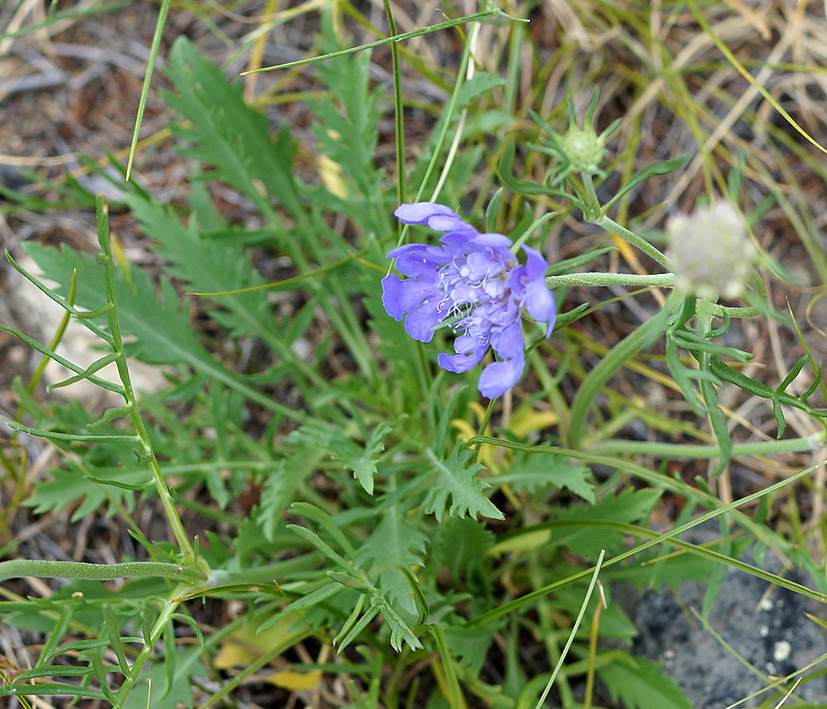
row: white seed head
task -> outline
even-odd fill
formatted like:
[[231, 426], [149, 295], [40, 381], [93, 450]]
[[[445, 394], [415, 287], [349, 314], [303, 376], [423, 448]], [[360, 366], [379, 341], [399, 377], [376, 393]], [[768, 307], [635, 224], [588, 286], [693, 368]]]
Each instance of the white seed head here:
[[678, 215], [670, 219], [667, 225], [668, 255], [673, 262], [677, 288], [714, 303], [719, 296], [729, 299], [738, 298], [744, 291], [746, 282], [752, 270], [756, 250], [746, 231], [744, 222], [732, 205], [728, 201], [720, 200], [709, 206], [698, 209], [690, 215]]

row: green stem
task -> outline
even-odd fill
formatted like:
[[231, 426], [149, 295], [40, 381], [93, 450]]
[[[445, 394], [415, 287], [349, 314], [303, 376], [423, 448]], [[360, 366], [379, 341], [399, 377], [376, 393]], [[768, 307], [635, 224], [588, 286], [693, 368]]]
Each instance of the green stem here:
[[97, 201], [98, 240], [102, 252], [98, 259], [103, 265], [108, 302], [113, 305], [107, 312], [108, 324], [113, 343], [113, 350], [118, 356], [116, 364], [124, 390], [123, 395], [128, 408], [130, 419], [140, 440], [141, 452], [146, 459], [152, 475], [153, 482], [179, 548], [190, 565], [195, 565], [196, 556], [176, 509], [169, 489], [163, 477], [138, 406], [127, 364], [118, 314], [115, 277], [115, 268], [111, 247], [108, 223], [108, 207], [104, 194], [98, 194]]
[[162, 605], [161, 612], [152, 627], [149, 638], [144, 638], [144, 646], [131, 666], [129, 674], [125, 676], [124, 681], [117, 693], [114, 703], [116, 707], [121, 707], [133, 688], [150, 656], [161, 637], [167, 624], [175, 612], [179, 604], [175, 599], [181, 596], [186, 587], [180, 587], [173, 590], [169, 600]]
[[611, 273], [588, 272], [590, 273], [575, 273], [546, 277], [546, 283], [550, 289], [565, 286], [583, 286], [590, 287], [617, 286], [647, 286], [658, 287], [671, 285], [676, 277], [671, 273], [650, 275], [646, 274]]
[[69, 561], [35, 560], [24, 559], [0, 562], [0, 582], [13, 578], [31, 577], [48, 578], [64, 578], [107, 581], [126, 577], [156, 577], [171, 578], [180, 581], [203, 582], [205, 577], [201, 572], [175, 564], [156, 562], [131, 562], [111, 564], [97, 564]]
[[[396, 148], [397, 172], [397, 201], [400, 205], [405, 202], [406, 194], [406, 180], [404, 134], [404, 118], [402, 94], [401, 74], [398, 43], [394, 42], [390, 45], [392, 61], [392, 69], [394, 81], [395, 144]], [[397, 28], [389, 0], [383, 0], [390, 36], [397, 35]]]
[[570, 448], [578, 448], [587, 412], [599, 390], [612, 375], [639, 351], [649, 346], [666, 331], [669, 319], [682, 300], [674, 291], [669, 297], [663, 307], [657, 314], [619, 342], [583, 380], [572, 403], [570, 425]]
[[637, 248], [662, 266], [670, 272], [674, 270], [670, 259], [644, 239], [628, 229], [618, 224], [608, 217], [604, 215], [593, 221], [594, 224], [603, 228], [626, 241]]
[[[465, 79], [470, 59], [471, 42], [465, 41], [459, 69], [454, 83], [453, 92], [442, 116], [442, 123], [434, 145], [432, 154], [414, 201], [420, 202], [441, 155], [442, 148], [447, 137], [458, 101], [461, 88]], [[438, 191], [432, 195], [431, 200], [436, 199]]]
[[510, 16], [497, 8], [458, 18], [426, 27], [381, 39], [361, 45], [321, 55], [254, 70], [242, 72], [240, 76], [270, 71], [281, 70], [347, 55], [385, 45], [399, 42], [471, 22], [480, 21], [495, 17], [506, 19], [510, 21], [527, 22], [527, 20]]
[[[596, 443], [588, 448], [589, 452], [602, 455], [632, 454], [637, 455], [649, 455], [671, 459], [681, 458], [695, 459], [720, 457], [722, 453], [718, 445], [702, 445], [659, 443], [640, 441], [624, 441], [620, 440]], [[734, 444], [732, 448], [732, 457], [776, 454], [781, 453], [814, 451], [824, 447], [825, 432], [821, 431], [808, 437], [740, 444]]]

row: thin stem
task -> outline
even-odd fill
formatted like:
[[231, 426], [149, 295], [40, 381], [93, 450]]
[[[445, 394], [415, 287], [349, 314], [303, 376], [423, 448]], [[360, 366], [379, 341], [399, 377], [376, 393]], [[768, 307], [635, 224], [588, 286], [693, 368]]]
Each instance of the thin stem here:
[[[462, 111], [455, 127], [455, 134], [450, 147], [438, 181], [430, 201], [436, 201], [447, 178], [458, 151], [469, 109], [465, 107]], [[471, 81], [476, 72], [476, 67], [473, 55], [478, 43], [481, 25], [478, 23], [473, 25], [468, 37], [466, 48], [468, 59], [465, 76], [465, 82]]]
[[47, 578], [64, 578], [107, 581], [121, 578], [144, 577], [157, 577], [170, 578], [182, 581], [203, 582], [205, 577], [203, 573], [180, 565], [160, 562], [131, 562], [111, 564], [95, 564], [83, 562], [23, 559], [0, 562], [0, 581], [16, 578], [30, 577]]
[[[603, 455], [612, 455], [623, 454], [646, 455], [671, 459], [680, 458], [695, 459], [720, 457], [722, 453], [718, 445], [675, 444], [640, 441], [625, 441], [620, 440], [600, 442], [588, 447], [589, 452]], [[732, 458], [737, 457], [811, 451], [823, 448], [825, 435], [822, 431], [807, 437], [739, 444], [734, 444], [732, 448]]]
[[98, 194], [97, 199], [98, 225], [98, 239], [102, 253], [99, 259], [104, 268], [105, 284], [108, 302], [113, 305], [107, 312], [108, 324], [113, 343], [113, 350], [118, 356], [116, 364], [120, 378], [124, 388], [123, 396], [129, 409], [129, 417], [136, 431], [141, 447], [141, 453], [145, 458], [152, 474], [153, 483], [157, 491], [178, 546], [185, 557], [191, 564], [195, 563], [196, 556], [176, 509], [171, 494], [162, 474], [138, 407], [126, 359], [119, 319], [116, 294], [115, 273], [108, 226], [108, 207], [104, 194]]
[[674, 270], [670, 259], [643, 238], [604, 215], [593, 221], [594, 224], [603, 228], [626, 241], [637, 248], [662, 266], [670, 272]]
[[[406, 184], [404, 126], [401, 75], [398, 44], [395, 42], [391, 44], [392, 67], [394, 82], [395, 143], [396, 147], [397, 173], [397, 200], [399, 204], [405, 203], [406, 193]], [[389, 0], [383, 0], [384, 7], [388, 23], [389, 31], [392, 36], [397, 34], [397, 28]]]
[[161, 612], [152, 627], [149, 638], [144, 638], [144, 646], [131, 666], [129, 674], [125, 676], [124, 681], [116, 695], [115, 705], [120, 707], [129, 695], [134, 685], [140, 676], [143, 668], [161, 637], [167, 624], [174, 614], [179, 604], [174, 599], [178, 598], [186, 587], [180, 587], [173, 590], [168, 601], [163, 603]]
[[590, 272], [588, 273], [575, 273], [546, 277], [546, 283], [550, 289], [565, 286], [584, 286], [591, 287], [614, 286], [647, 286], [658, 287], [671, 285], [674, 281], [675, 277], [673, 273], [659, 274], [639, 274]]
[[350, 54], [388, 44], [394, 43], [432, 33], [470, 22], [485, 20], [494, 17], [505, 18], [512, 21], [526, 22], [526, 20], [510, 16], [496, 8], [491, 10], [477, 13], [445, 22], [367, 43], [359, 46], [336, 51], [326, 54], [250, 71], [242, 72], [241, 77], [254, 73], [286, 69]]

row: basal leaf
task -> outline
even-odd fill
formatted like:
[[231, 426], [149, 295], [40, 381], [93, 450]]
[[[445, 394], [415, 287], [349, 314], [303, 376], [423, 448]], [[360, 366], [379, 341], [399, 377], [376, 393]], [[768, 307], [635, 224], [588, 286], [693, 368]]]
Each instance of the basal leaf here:
[[[179, 308], [177, 294], [169, 280], [161, 280], [161, 301], [157, 297], [153, 283], [147, 273], [134, 269], [127, 280], [119, 275], [116, 285], [120, 323], [124, 338], [129, 340], [127, 354], [152, 364], [184, 364], [210, 379], [220, 382], [264, 406], [293, 419], [304, 419], [303, 414], [260, 393], [216, 361], [199, 342], [190, 324], [188, 308]], [[27, 242], [23, 246], [44, 273], [44, 277], [59, 283], [58, 292], [64, 295], [75, 271], [77, 284], [76, 305], [92, 310], [101, 306], [104, 291], [103, 272], [91, 256], [82, 256], [65, 245], [59, 250], [45, 247], [33, 242]]]
[[383, 592], [406, 613], [416, 616], [418, 612], [417, 604], [408, 575], [402, 570], [414, 566], [421, 566], [423, 562], [422, 558], [428, 543], [428, 537], [404, 519], [401, 508], [395, 504], [383, 510], [383, 516], [369, 538], [357, 552], [357, 563], [361, 566], [372, 576], [371, 571], [378, 571], [378, 585]]
[[567, 547], [576, 555], [596, 560], [602, 548], [608, 552], [622, 543], [623, 533], [600, 528], [600, 522], [609, 521], [632, 523], [648, 517], [655, 503], [661, 494], [661, 490], [651, 489], [636, 490], [628, 489], [617, 495], [610, 493], [594, 505], [575, 505], [556, 511], [555, 518], [561, 520], [594, 521], [594, 526], [562, 532], [553, 536], [552, 543]]
[[525, 490], [533, 493], [537, 488], [552, 485], [559, 488], [565, 488], [591, 503], [595, 503], [595, 482], [589, 468], [571, 462], [563, 456], [533, 454], [514, 462], [506, 472], [493, 479], [499, 484], [509, 483], [516, 491]]
[[271, 212], [269, 199], [277, 199], [295, 216], [303, 213], [292, 168], [294, 144], [286, 129], [281, 131], [276, 139], [272, 138], [267, 116], [245, 104], [241, 82], [227, 80], [219, 69], [203, 57], [190, 41], [182, 37], [173, 44], [167, 75], [175, 87], [177, 93], [165, 95], [165, 100], [192, 124], [187, 128], [176, 127], [176, 135], [192, 144], [184, 153], [215, 168], [214, 177], [232, 186], [252, 201], [264, 215]]
[[427, 454], [436, 471], [436, 477], [427, 494], [423, 504], [424, 512], [435, 515], [439, 522], [446, 513], [452, 516], [479, 515], [495, 519], [504, 519], [503, 515], [483, 493], [484, 489], [491, 486], [474, 476], [482, 469], [481, 465], [471, 461], [475, 451], [464, 448], [464, 444], [459, 440], [447, 460], [441, 460], [428, 448]]
[[[376, 169], [373, 163], [378, 137], [377, 124], [382, 115], [377, 106], [385, 88], [381, 86], [371, 92], [369, 75], [371, 56], [368, 51], [334, 58], [317, 65], [317, 75], [327, 90], [326, 95], [320, 102], [309, 102], [308, 107], [319, 120], [313, 127], [319, 150], [331, 161], [345, 170], [362, 196], [372, 200], [381, 192], [382, 173]], [[328, 14], [324, 21], [324, 35], [319, 42], [321, 52], [331, 52], [341, 49]], [[325, 181], [329, 191], [343, 198], [347, 196], [347, 184], [337, 189], [329, 178]]]
[[[169, 262], [168, 273], [182, 280], [187, 290], [198, 292], [227, 292], [264, 285], [264, 280], [258, 275], [249, 255], [229, 242], [201, 239], [193, 221], [186, 228], [171, 209], [154, 201], [147, 200], [133, 194], [126, 197], [128, 206], [139, 221], [144, 231], [155, 243], [153, 250]], [[211, 317], [228, 330], [233, 338], [246, 336], [267, 337], [271, 332], [275, 319], [265, 291], [255, 291], [248, 293], [232, 293], [212, 299], [221, 307], [210, 310]]]
[[663, 676], [660, 672], [660, 664], [637, 656], [629, 656], [628, 662], [615, 662], [601, 667], [600, 663], [596, 663], [598, 675], [606, 685], [614, 701], [621, 701], [627, 709], [651, 709], [655, 706], [659, 709], [691, 709], [692, 705], [672, 679]]
[[268, 475], [261, 493], [261, 499], [255, 515], [267, 540], [273, 541], [277, 529], [283, 524], [282, 515], [290, 503], [297, 488], [315, 467], [324, 454], [324, 449], [314, 446], [309, 445], [300, 447], [274, 466], [274, 470]]

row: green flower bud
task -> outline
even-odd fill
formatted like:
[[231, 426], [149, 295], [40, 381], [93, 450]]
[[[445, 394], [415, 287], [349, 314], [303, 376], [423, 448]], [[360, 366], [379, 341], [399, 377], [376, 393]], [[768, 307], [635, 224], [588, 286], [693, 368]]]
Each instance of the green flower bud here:
[[561, 139], [561, 149], [570, 162], [573, 169], [578, 172], [601, 173], [600, 166], [605, 154], [605, 140], [603, 135], [598, 136], [593, 129], [589, 126], [582, 130], [573, 125], [568, 133]]
[[677, 289], [715, 303], [719, 296], [729, 299], [737, 298], [743, 293], [757, 253], [754, 245], [747, 234], [743, 220], [731, 204], [723, 199], [711, 205], [698, 209], [690, 215], [678, 215], [670, 219], [667, 225], [668, 255], [673, 263]]

